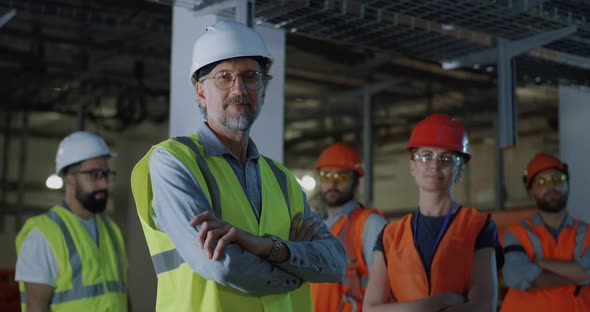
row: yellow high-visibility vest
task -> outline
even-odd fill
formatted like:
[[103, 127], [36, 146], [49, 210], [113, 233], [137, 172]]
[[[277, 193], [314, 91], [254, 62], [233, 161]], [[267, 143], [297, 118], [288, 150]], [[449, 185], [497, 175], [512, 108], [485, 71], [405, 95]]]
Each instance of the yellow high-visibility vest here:
[[[48, 212], [31, 218], [27, 221], [17, 236], [16, 240], [17, 254], [20, 250], [24, 239], [33, 228], [39, 229], [48, 242], [57, 262], [59, 270], [54, 292], [50, 304], [50, 311], [127, 311], [127, 304], [126, 285], [127, 281], [126, 272], [127, 263], [126, 254], [123, 238], [117, 225], [108, 217], [101, 214], [96, 215], [99, 242], [98, 246], [78, 219], [78, 218], [67, 209], [61, 206], [55, 206]], [[26, 296], [24, 282], [18, 282], [21, 293], [21, 304], [22, 312], [26, 311], [25, 300]]]
[[304, 210], [302, 191], [294, 176], [280, 164], [263, 157], [259, 158], [260, 173], [262, 192], [262, 210], [259, 222], [256, 217], [238, 179], [233, 170], [223, 156], [212, 156], [204, 157], [204, 150], [197, 137], [194, 133], [188, 137], [167, 140], [153, 147], [135, 166], [131, 178], [133, 195], [158, 279], [156, 311], [266, 311], [289, 312], [312, 311], [312, 305], [309, 283], [304, 283], [295, 291], [257, 297], [248, 295], [230, 287], [222, 285], [212, 280], [207, 280], [193, 271], [181, 257], [168, 235], [157, 228], [151, 216], [152, 190], [148, 165], [150, 156], [156, 146], [162, 146], [184, 164], [190, 171], [201, 187], [216, 215], [225, 221], [245, 231], [258, 236], [269, 234], [288, 240], [291, 219], [297, 213]]

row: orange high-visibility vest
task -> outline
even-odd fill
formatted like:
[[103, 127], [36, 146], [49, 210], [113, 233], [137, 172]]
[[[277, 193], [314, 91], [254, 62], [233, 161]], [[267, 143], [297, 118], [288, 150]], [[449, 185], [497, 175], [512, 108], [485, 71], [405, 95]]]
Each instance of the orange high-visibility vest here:
[[[531, 261], [538, 258], [545, 258], [565, 260], [573, 260], [577, 244], [582, 244], [582, 255], [590, 242], [590, 231], [586, 225], [575, 219], [572, 227], [563, 227], [556, 242], [543, 223], [534, 225], [533, 216], [518, 224], [514, 224], [508, 229], [521, 244]], [[513, 288], [509, 288], [501, 306], [501, 312], [524, 311], [590, 311], [590, 287], [579, 287], [573, 285], [558, 287], [523, 291]], [[578, 231], [582, 234], [578, 238], [579, 242], [576, 241]]]
[[464, 293], [468, 291], [472, 265], [475, 251], [474, 249], [477, 238], [490, 215], [480, 213], [476, 209], [462, 207], [457, 211], [456, 215], [443, 236], [435, 252], [431, 267], [429, 280], [415, 243], [412, 228], [412, 214], [407, 215], [401, 220], [386, 226], [383, 236], [384, 254], [386, 261], [390, 287], [396, 301], [401, 302], [417, 300], [445, 292]]
[[351, 212], [349, 216], [341, 216], [337, 222], [330, 229], [331, 233], [342, 240], [348, 255], [347, 263], [346, 280], [341, 283], [311, 283], [314, 311], [319, 312], [358, 312], [362, 311], [362, 304], [364, 295], [368, 280], [368, 268], [363, 255], [362, 240], [365, 223], [371, 213], [377, 214], [385, 218], [382, 212], [376, 209], [356, 208]]

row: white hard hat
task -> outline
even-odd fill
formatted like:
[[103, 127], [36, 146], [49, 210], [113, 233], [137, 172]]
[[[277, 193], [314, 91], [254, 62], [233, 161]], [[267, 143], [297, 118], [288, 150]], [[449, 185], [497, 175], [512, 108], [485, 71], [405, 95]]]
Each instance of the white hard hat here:
[[116, 154], [112, 153], [103, 138], [91, 132], [83, 131], [77, 131], [67, 136], [60, 142], [56, 156], [56, 174], [61, 175], [64, 168], [70, 165], [89, 159], [102, 156], [116, 156]]
[[190, 74], [191, 82], [194, 73], [205, 66], [222, 60], [240, 57], [262, 57], [268, 59], [268, 68], [270, 68], [273, 60], [263, 39], [258, 32], [244, 24], [235, 21], [227, 20], [222, 20], [213, 25], [206, 28], [206, 32], [195, 42], [193, 49], [192, 65]]

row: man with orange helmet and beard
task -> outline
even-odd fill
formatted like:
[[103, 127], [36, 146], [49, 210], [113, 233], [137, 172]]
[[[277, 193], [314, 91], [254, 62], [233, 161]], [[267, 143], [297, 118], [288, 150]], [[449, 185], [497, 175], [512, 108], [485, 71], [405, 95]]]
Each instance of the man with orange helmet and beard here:
[[510, 287], [500, 310], [504, 312], [519, 311], [590, 311], [590, 290], [585, 286], [590, 279], [590, 253], [586, 252], [590, 236], [590, 232], [586, 223], [571, 216], [566, 210], [569, 188], [569, 173], [567, 164], [555, 157], [544, 153], [538, 153], [530, 162], [523, 178], [526, 189], [536, 202], [537, 212], [530, 218], [510, 227], [505, 235], [504, 246], [506, 261], [503, 274], [505, 283]]
[[312, 284], [312, 294], [315, 311], [353, 311], [361, 311], [364, 293], [368, 279], [368, 272], [372, 265], [372, 255], [375, 242], [380, 232], [387, 223], [387, 220], [379, 210], [366, 208], [354, 198], [360, 179], [364, 174], [360, 157], [351, 147], [343, 143], [336, 143], [326, 148], [321, 154], [316, 164], [316, 169], [319, 173], [321, 196], [326, 206], [327, 217], [324, 221], [330, 229], [331, 233], [342, 241], [347, 252], [347, 272], [344, 280], [339, 283], [330, 283]]

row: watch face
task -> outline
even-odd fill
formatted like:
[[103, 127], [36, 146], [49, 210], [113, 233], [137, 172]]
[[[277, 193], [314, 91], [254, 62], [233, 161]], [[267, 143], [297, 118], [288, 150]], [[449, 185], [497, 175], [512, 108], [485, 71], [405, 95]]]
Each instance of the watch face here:
[[273, 241], [273, 246], [272, 244], [271, 250], [268, 256], [268, 259], [272, 261], [276, 260], [279, 256], [280, 255], [280, 251], [283, 245], [282, 241], [281, 241], [275, 237], [271, 236], [269, 236]]

